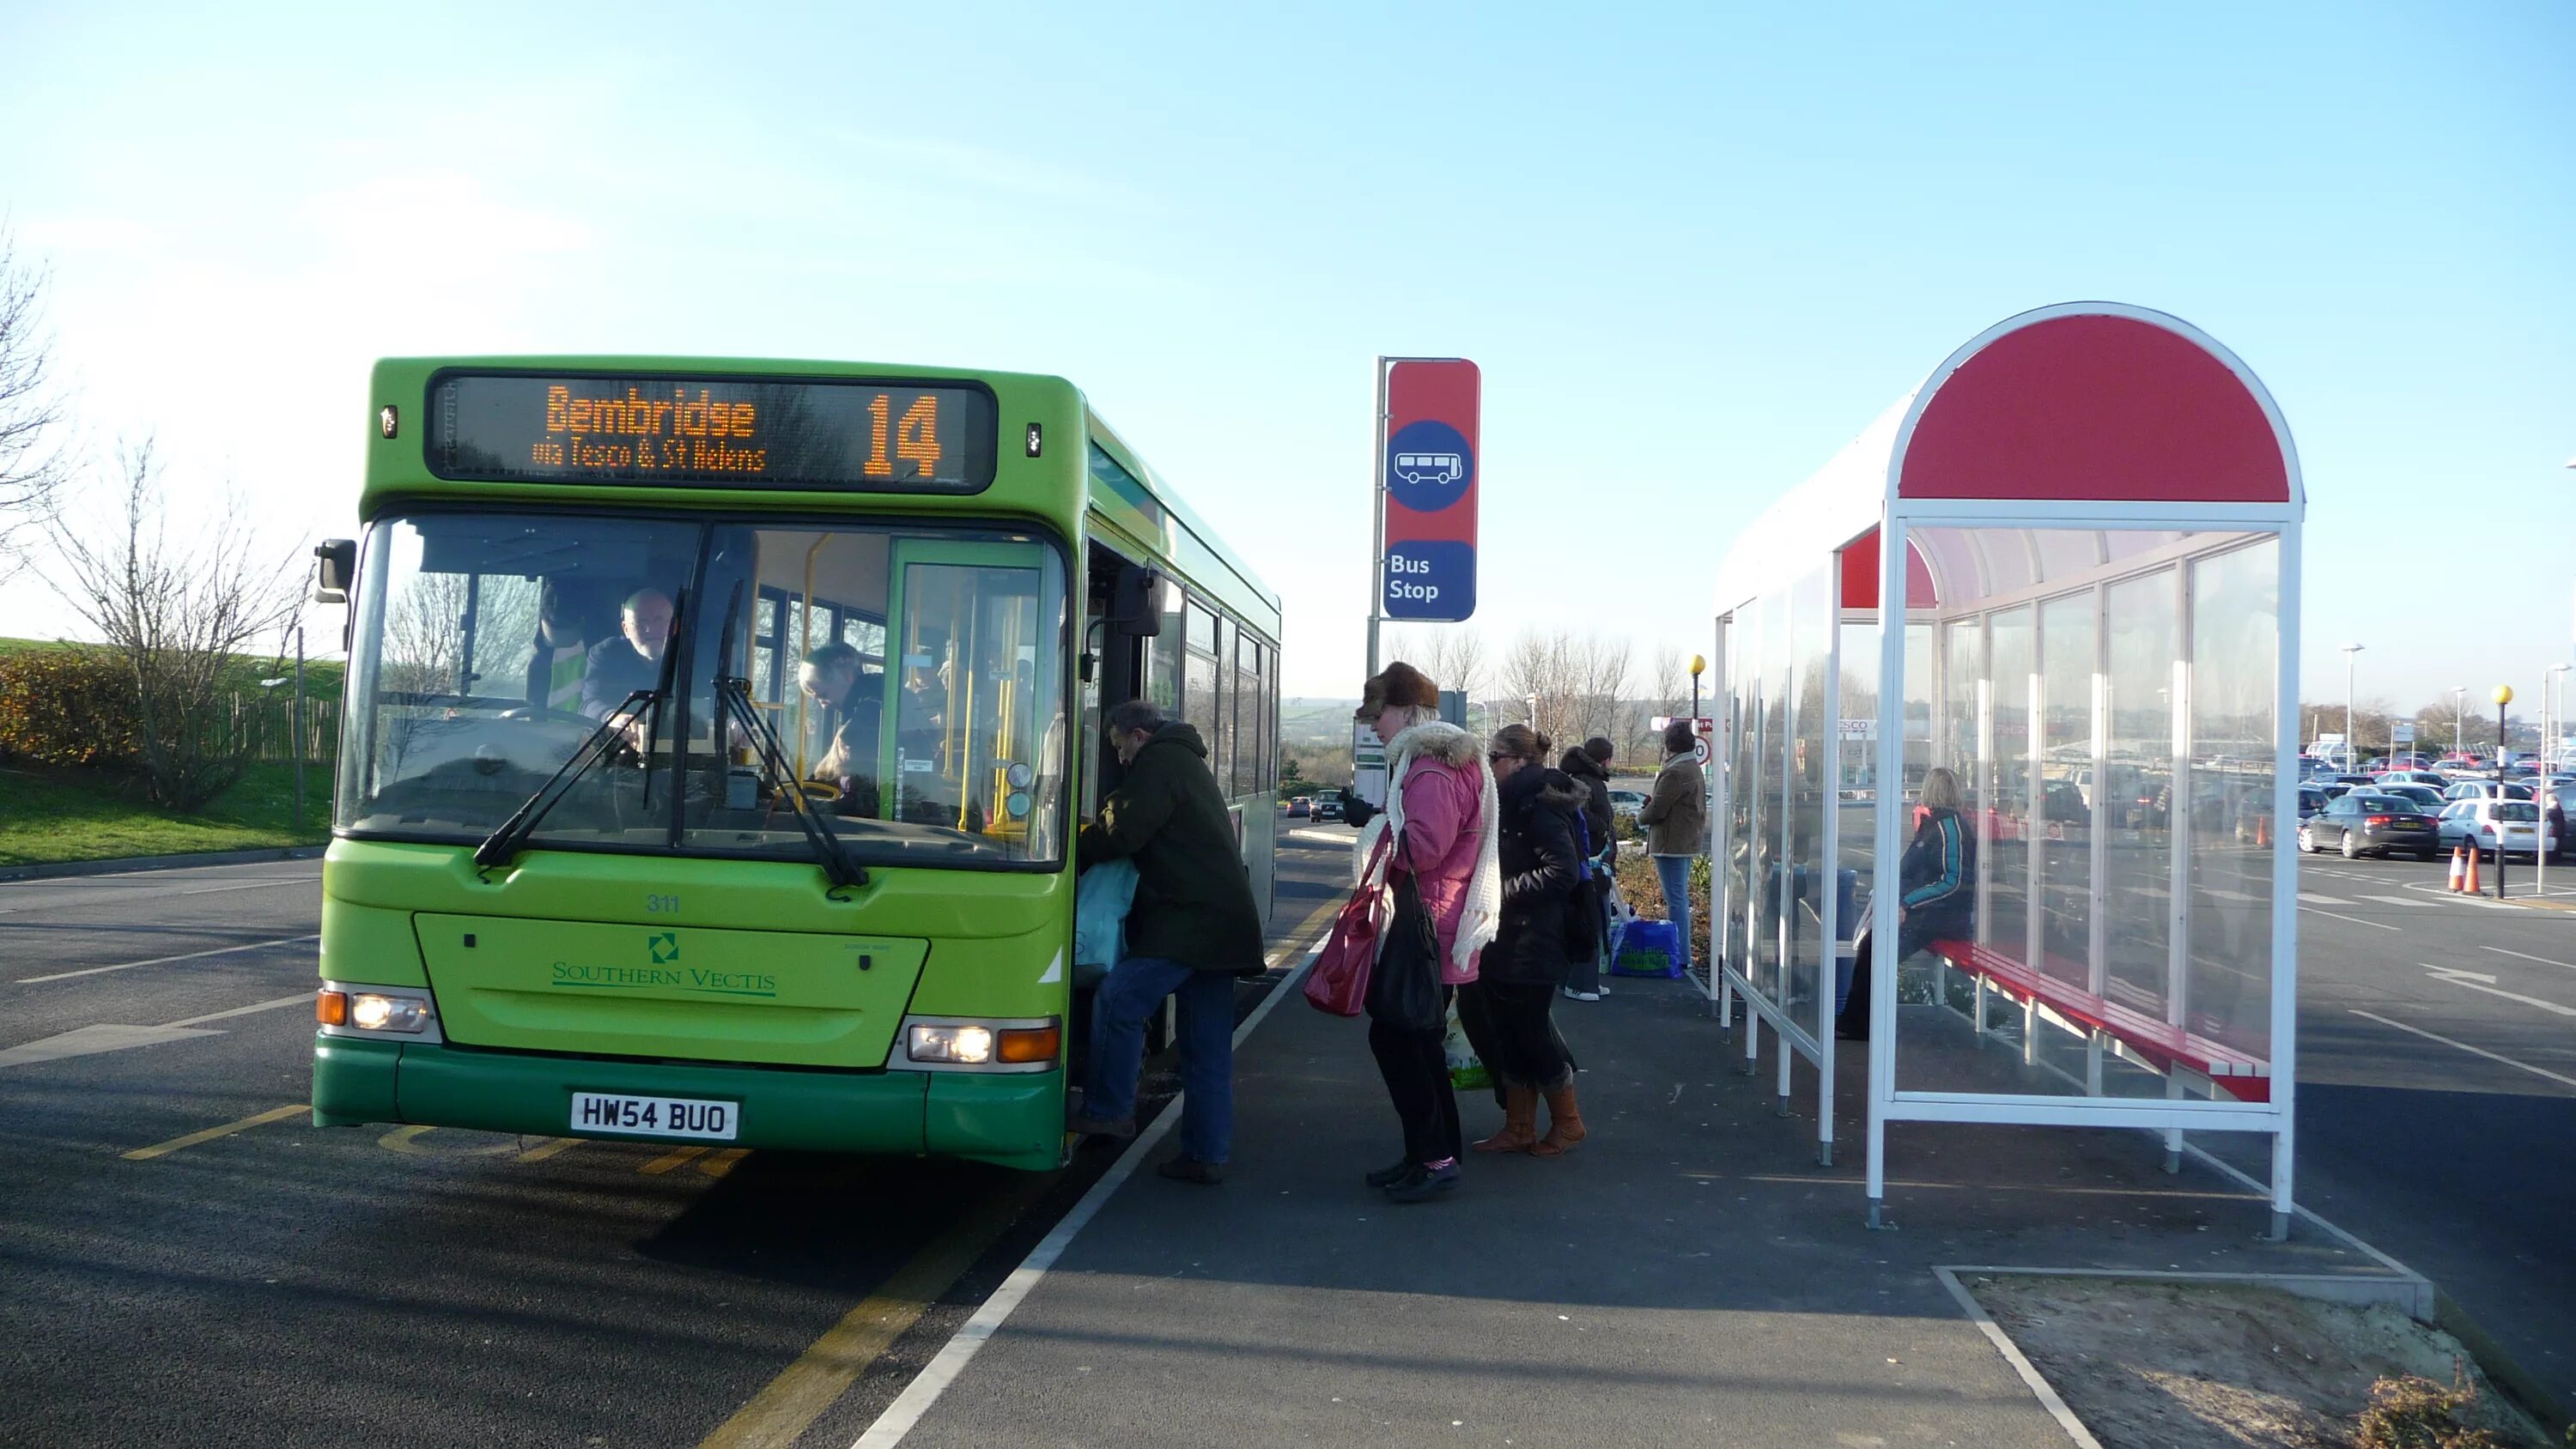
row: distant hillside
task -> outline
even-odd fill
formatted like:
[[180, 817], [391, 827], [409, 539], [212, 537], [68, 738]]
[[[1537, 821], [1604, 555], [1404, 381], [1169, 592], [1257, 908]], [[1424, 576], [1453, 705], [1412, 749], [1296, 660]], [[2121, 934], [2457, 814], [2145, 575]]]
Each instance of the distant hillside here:
[[1349, 744], [1357, 699], [1323, 699], [1299, 697], [1283, 700], [1280, 709], [1280, 740], [1283, 745], [1316, 744]]

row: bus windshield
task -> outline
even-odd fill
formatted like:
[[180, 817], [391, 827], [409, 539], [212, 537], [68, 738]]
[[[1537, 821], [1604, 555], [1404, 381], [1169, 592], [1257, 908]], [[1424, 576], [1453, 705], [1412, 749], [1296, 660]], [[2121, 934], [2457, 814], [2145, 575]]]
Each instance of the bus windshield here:
[[1064, 858], [1066, 589], [1060, 551], [1031, 534], [1003, 529], [507, 511], [388, 517], [371, 527], [352, 624], [349, 701], [336, 815], [339, 830], [363, 837], [468, 842], [486, 837], [550, 780], [606, 718], [620, 715], [605, 761], [578, 774], [527, 837], [532, 847], [798, 858], [814, 848], [795, 815], [799, 797], [824, 813], [841, 849], [859, 864], [1056, 865]]

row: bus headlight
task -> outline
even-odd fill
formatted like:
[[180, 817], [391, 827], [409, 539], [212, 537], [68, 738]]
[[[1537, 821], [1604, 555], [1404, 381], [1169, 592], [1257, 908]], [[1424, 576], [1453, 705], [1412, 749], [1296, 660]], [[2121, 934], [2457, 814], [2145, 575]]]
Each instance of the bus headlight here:
[[967, 1025], [916, 1025], [910, 1028], [908, 1054], [915, 1062], [933, 1062], [966, 1065], [982, 1065], [992, 1060], [993, 1032], [986, 1027]]
[[429, 1002], [419, 997], [371, 993], [354, 993], [349, 997], [348, 1024], [362, 1031], [382, 1031], [416, 1035], [423, 1031], [432, 1017]]
[[434, 1002], [427, 994], [416, 991], [325, 981], [317, 998], [316, 1015], [322, 1034], [347, 1037], [404, 1036], [425, 1045], [443, 1043]]
[[1059, 1019], [987, 1019], [908, 1017], [899, 1036], [903, 1046], [900, 1059], [888, 1064], [899, 1068], [940, 1071], [1041, 1072], [1055, 1067], [1061, 1054], [1061, 1025]]

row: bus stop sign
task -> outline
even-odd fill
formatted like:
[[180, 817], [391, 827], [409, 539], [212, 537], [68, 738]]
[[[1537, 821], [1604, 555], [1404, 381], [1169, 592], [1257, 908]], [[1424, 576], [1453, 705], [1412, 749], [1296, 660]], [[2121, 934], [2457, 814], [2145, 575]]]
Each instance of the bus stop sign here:
[[1475, 609], [1478, 484], [1478, 445], [1481, 381], [1477, 365], [1462, 359], [1390, 359], [1386, 364], [1381, 435], [1382, 502], [1381, 617], [1422, 622], [1457, 622], [1471, 617]]

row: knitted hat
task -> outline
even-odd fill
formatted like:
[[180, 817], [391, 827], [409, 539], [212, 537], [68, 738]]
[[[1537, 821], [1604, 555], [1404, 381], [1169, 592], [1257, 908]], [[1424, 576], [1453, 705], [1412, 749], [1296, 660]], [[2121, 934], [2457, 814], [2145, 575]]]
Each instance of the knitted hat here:
[[1362, 704], [1357, 712], [1360, 719], [1374, 719], [1389, 708], [1412, 706], [1437, 711], [1440, 706], [1439, 690], [1435, 683], [1416, 668], [1399, 661], [1387, 665], [1380, 673], [1365, 682]]

